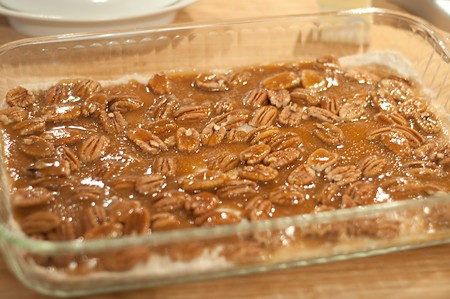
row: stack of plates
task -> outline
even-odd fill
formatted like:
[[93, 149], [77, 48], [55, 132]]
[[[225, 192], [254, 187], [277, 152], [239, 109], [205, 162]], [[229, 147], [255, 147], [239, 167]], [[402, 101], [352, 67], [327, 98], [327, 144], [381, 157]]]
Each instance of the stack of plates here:
[[150, 26], [158, 26], [168, 24], [173, 22], [179, 10], [197, 1], [198, 0], [173, 0], [167, 5], [161, 7], [149, 6], [148, 8], [144, 7], [138, 10], [117, 9], [114, 14], [106, 15], [91, 15], [82, 12], [78, 15], [65, 16], [53, 14], [52, 15], [25, 11], [10, 8], [0, 3], [0, 14], [6, 16], [12, 27], [18, 31], [27, 35], [37, 36], [72, 33], [109, 30], [138, 28]]

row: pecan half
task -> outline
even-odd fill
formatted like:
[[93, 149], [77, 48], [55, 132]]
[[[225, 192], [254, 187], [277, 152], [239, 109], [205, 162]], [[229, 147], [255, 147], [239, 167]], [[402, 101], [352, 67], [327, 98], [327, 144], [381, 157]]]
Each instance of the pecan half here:
[[311, 167], [311, 168], [317, 172], [321, 172], [337, 163], [339, 157], [338, 154], [329, 152], [328, 150], [321, 148], [313, 152], [308, 158], [306, 164]]
[[375, 119], [381, 122], [383, 122], [389, 125], [395, 125], [395, 124], [404, 126], [408, 126], [410, 124], [409, 123], [402, 115], [395, 111], [387, 112], [384, 111], [379, 113], [374, 116]]
[[343, 104], [342, 98], [336, 95], [330, 95], [322, 95], [320, 98], [320, 107], [336, 115], [338, 114]]
[[152, 165], [152, 170], [154, 173], [158, 173], [162, 175], [167, 177], [171, 177], [175, 176], [176, 172], [176, 163], [174, 158], [166, 157], [157, 157], [154, 161]]
[[269, 126], [273, 124], [278, 115], [278, 109], [273, 106], [267, 105], [259, 108], [254, 112], [250, 121], [249, 120], [249, 125], [256, 127], [267, 126]]
[[44, 158], [37, 161], [26, 168], [26, 171], [33, 176], [38, 178], [41, 177], [55, 176], [56, 177], [66, 177], [70, 175], [70, 166], [68, 162], [64, 160], [55, 158]]
[[221, 143], [225, 137], [227, 130], [222, 126], [213, 123], [209, 123], [203, 130], [201, 134], [201, 136], [202, 144], [206, 146], [215, 146]]
[[175, 96], [171, 95], [165, 95], [156, 99], [147, 112], [147, 116], [148, 115], [150, 119], [156, 120], [161, 119], [168, 119], [172, 118], [174, 110], [176, 110], [178, 106], [178, 100]]
[[14, 107], [16, 107], [15, 106], [24, 108], [29, 106], [33, 104], [35, 101], [35, 97], [33, 93], [27, 89], [21, 86], [18, 86], [14, 88], [9, 90], [6, 95], [6, 102], [9, 106]]
[[210, 211], [206, 213], [196, 217], [195, 222], [196, 225], [206, 227], [239, 223], [243, 217], [236, 211], [228, 209], [224, 209], [219, 207], [215, 210]]
[[187, 193], [179, 191], [171, 191], [173, 192], [166, 193], [163, 195], [165, 196], [160, 199], [159, 199], [155, 202], [154, 203], [152, 207], [156, 212], [171, 212], [175, 211], [180, 210], [184, 207], [186, 202], [191, 200], [191, 196]]
[[106, 111], [109, 98], [107, 94], [103, 93], [96, 93], [89, 96], [89, 97], [84, 100], [81, 106], [81, 114], [86, 117], [91, 116], [98, 117], [99, 113], [103, 111]]
[[82, 142], [81, 146], [79, 148], [79, 157], [81, 161], [86, 163], [91, 162], [103, 156], [109, 144], [109, 140], [106, 136], [100, 135], [92, 135]]
[[48, 122], [61, 122], [70, 121], [78, 118], [81, 114], [81, 108], [79, 105], [69, 104], [60, 104], [58, 105], [50, 106], [46, 107], [41, 110], [41, 116]]
[[160, 213], [156, 213], [152, 214], [150, 224], [152, 230], [155, 231], [159, 231], [170, 230], [176, 228], [180, 225], [180, 221], [177, 216], [171, 213], [167, 212], [158, 212]]
[[44, 131], [45, 127], [45, 120], [42, 118], [36, 117], [38, 118], [28, 119], [24, 120], [16, 123], [12, 128], [21, 136], [35, 134]]
[[344, 135], [343, 131], [338, 127], [337, 126], [330, 123], [316, 123], [315, 126], [316, 127], [313, 131], [313, 134], [323, 142], [328, 145], [334, 145], [339, 144], [344, 141], [345, 136]]
[[317, 71], [315, 70], [306, 69], [302, 71], [301, 78], [301, 83], [304, 88], [306, 88], [316, 90], [320, 89], [326, 86], [326, 81], [324, 76]]
[[258, 107], [263, 106], [268, 104], [268, 94], [266, 89], [262, 88], [257, 88], [252, 90], [244, 97], [243, 102], [244, 105], [254, 107]]
[[191, 196], [185, 201], [184, 206], [186, 210], [191, 211], [193, 215], [198, 216], [204, 214], [213, 210], [219, 205], [219, 200], [217, 196], [212, 193], [203, 191], [203, 192], [198, 193]]
[[301, 151], [297, 149], [293, 148], [286, 148], [286, 149], [274, 151], [268, 155], [264, 158], [263, 163], [273, 168], [277, 169], [281, 169], [297, 161], [301, 160]]
[[320, 103], [320, 99], [318, 95], [313, 91], [308, 89], [302, 88], [297, 88], [293, 90], [290, 92], [291, 101], [296, 103], [300, 105], [301, 106], [314, 106], [319, 104]]
[[399, 114], [408, 119], [414, 118], [414, 116], [418, 113], [422, 113], [428, 110], [429, 106], [429, 103], [419, 98], [414, 97], [414, 98], [407, 100], [403, 102], [398, 105], [396, 110]]
[[[343, 194], [343, 201], [350, 200], [358, 205], [367, 205], [376, 203], [377, 188], [375, 184], [371, 182], [358, 181], [352, 184], [346, 188]], [[348, 199], [344, 199], [346, 196], [351, 197]]]
[[281, 205], [298, 205], [305, 201], [306, 197], [304, 190], [300, 187], [293, 185], [283, 185], [273, 189], [269, 194], [269, 200], [273, 203]]
[[242, 151], [241, 150], [240, 156], [240, 160], [246, 164], [249, 165], [254, 165], [259, 163], [269, 154], [271, 150], [270, 146], [263, 144], [257, 144], [249, 147]]
[[259, 187], [257, 183], [253, 181], [249, 180], [241, 179], [236, 180], [231, 180], [226, 182], [218, 189], [216, 193], [221, 200], [230, 200], [238, 198], [250, 198], [258, 194]]
[[210, 111], [208, 107], [200, 105], [187, 105], [185, 106], [181, 106], [176, 109], [173, 114], [174, 117], [177, 122], [195, 123], [199, 123], [207, 121], [209, 117]]
[[136, 190], [139, 194], [146, 195], [150, 195], [151, 197], [155, 197], [167, 186], [166, 179], [160, 174], [145, 174], [147, 175], [140, 176], [136, 181]]
[[207, 160], [207, 165], [209, 169], [214, 170], [219, 170], [223, 172], [226, 172], [231, 170], [235, 168], [239, 165], [240, 161], [238, 156], [234, 154], [223, 152], [215, 156], [214, 156]]
[[187, 128], [182, 127], [177, 130], [176, 137], [176, 142], [178, 150], [190, 153], [193, 153], [197, 151], [200, 147], [200, 145], [201, 141], [199, 132], [193, 128], [185, 129]]
[[267, 144], [271, 147], [272, 151], [277, 151], [286, 149], [290, 148], [294, 149], [298, 149], [301, 145], [302, 141], [298, 134], [294, 132], [283, 132], [275, 134], [270, 140], [269, 140]]
[[294, 127], [298, 126], [301, 122], [302, 120], [303, 110], [296, 105], [298, 104], [292, 103], [283, 108], [283, 109], [279, 115], [278, 118], [278, 122], [282, 125], [290, 127]]
[[255, 129], [249, 132], [248, 136], [247, 137], [247, 141], [252, 145], [260, 143], [266, 143], [266, 144], [276, 135], [280, 132], [280, 128], [273, 126], [262, 126], [260, 127]]
[[140, 208], [141, 207], [141, 203], [139, 201], [135, 200], [114, 200], [109, 206], [108, 208], [110, 221], [114, 223], [120, 223], [124, 224], [131, 213], [135, 210]]
[[138, 146], [145, 152], [151, 154], [157, 154], [163, 151], [167, 151], [169, 149], [164, 142], [157, 136], [151, 132], [147, 130], [138, 128], [138, 129], [129, 130], [127, 134], [128, 138], [129, 138]]
[[382, 79], [378, 84], [377, 96], [381, 98], [392, 99], [395, 101], [403, 102], [413, 97], [414, 93], [410, 86], [407, 85], [403, 80], [391, 79]]
[[54, 200], [53, 193], [45, 188], [39, 187], [28, 187], [26, 188], [19, 188], [12, 194], [11, 199], [12, 206], [20, 208], [31, 208], [45, 204], [46, 204]]
[[266, 199], [266, 200], [261, 197], [262, 196], [255, 196], [247, 203], [244, 209], [244, 213], [249, 220], [252, 221], [267, 219], [271, 218], [273, 213], [273, 206], [271, 201]]
[[156, 135], [161, 136], [169, 136], [175, 132], [178, 128], [177, 124], [173, 120], [167, 119], [159, 119], [155, 121], [150, 121], [146, 123], [145, 123], [140, 127], [142, 128], [150, 131]]
[[86, 130], [77, 128], [71, 128], [66, 126], [64, 127], [55, 127], [42, 133], [41, 137], [48, 141], [51, 141], [55, 146], [64, 145], [71, 145], [79, 142], [86, 136], [87, 132]]
[[297, 167], [291, 172], [287, 178], [287, 182], [294, 185], [304, 185], [311, 184], [314, 180], [316, 176], [316, 174], [314, 170], [309, 166], [305, 164], [302, 164]]
[[109, 110], [113, 112], [127, 113], [128, 112], [137, 110], [143, 107], [144, 103], [138, 96], [134, 95], [117, 95], [115, 96], [111, 96], [108, 103], [109, 105]]
[[151, 219], [149, 210], [144, 207], [140, 207], [142, 208], [133, 209], [126, 219], [123, 229], [123, 235], [143, 235], [148, 233], [150, 228], [150, 219]]
[[381, 175], [385, 170], [387, 166], [387, 163], [385, 159], [377, 156], [376, 155], [372, 155], [365, 158], [359, 162], [358, 167], [361, 171], [363, 176], [367, 178], [374, 177]]
[[28, 116], [28, 112], [24, 109], [22, 107], [14, 106], [15, 107], [11, 107], [5, 108], [0, 110], [0, 123], [1, 121], [4, 125], [8, 125], [10, 124], [19, 122], [27, 118]]
[[428, 111], [420, 113], [416, 113], [414, 117], [414, 121], [418, 128], [422, 131], [428, 134], [435, 134], [439, 133], [442, 129], [442, 125], [440, 121], [437, 116], [433, 113], [429, 111]]
[[21, 220], [19, 224], [23, 232], [28, 235], [33, 235], [38, 234], [47, 233], [55, 229], [60, 225], [61, 221], [60, 217], [54, 213], [45, 211], [38, 211], [28, 215]]
[[119, 111], [111, 112], [108, 113], [102, 110], [99, 114], [99, 118], [102, 125], [105, 131], [112, 134], [119, 134], [124, 132], [127, 126], [127, 122]]
[[350, 183], [357, 181], [361, 178], [361, 172], [356, 166], [352, 165], [349, 166], [338, 166], [331, 169], [327, 169], [325, 178], [326, 177], [330, 182], [333, 182], [340, 186], [349, 184]]
[[55, 151], [53, 144], [44, 139], [44, 138], [36, 136], [29, 136], [25, 138], [24, 138], [20, 147], [20, 148], [24, 153], [33, 157], [41, 158], [43, 157], [47, 157], [53, 154]]
[[152, 92], [158, 95], [166, 94], [171, 92], [173, 88], [173, 85], [171, 81], [166, 74], [155, 74], [148, 82], [149, 87]]
[[281, 90], [268, 90], [267, 93], [270, 103], [274, 106], [278, 108], [282, 108], [287, 106], [290, 103], [291, 99], [290, 94], [288, 90], [283, 89]]
[[216, 92], [221, 91], [225, 91], [229, 89], [227, 76], [224, 74], [199, 74], [195, 79], [193, 85], [197, 88], [204, 91]]
[[181, 186], [184, 190], [188, 191], [199, 190], [206, 190], [213, 189], [222, 185], [225, 181], [225, 177], [223, 173], [219, 171], [209, 170], [189, 175], [181, 181]]
[[325, 109], [313, 106], [309, 107], [308, 107], [302, 117], [304, 119], [314, 118], [320, 121], [325, 122], [332, 123], [336, 123], [340, 121], [340, 117], [329, 111]]
[[94, 205], [96, 206], [91, 206], [87, 208], [83, 211], [82, 218], [83, 227], [85, 232], [89, 231], [90, 230], [95, 227], [99, 226], [108, 222], [108, 219], [106, 211], [104, 207], [99, 205]]
[[245, 179], [249, 179], [251, 180], [263, 182], [267, 182], [273, 180], [278, 176], [278, 172], [277, 170], [270, 167], [259, 164], [258, 165], [250, 166], [244, 166], [242, 170], [239, 172], [239, 176]]
[[367, 114], [367, 109], [368, 103], [367, 99], [363, 98], [361, 98], [366, 96], [364, 95], [349, 100], [341, 106], [338, 112], [339, 117], [343, 120], [348, 122], [351, 121], [359, 120]]

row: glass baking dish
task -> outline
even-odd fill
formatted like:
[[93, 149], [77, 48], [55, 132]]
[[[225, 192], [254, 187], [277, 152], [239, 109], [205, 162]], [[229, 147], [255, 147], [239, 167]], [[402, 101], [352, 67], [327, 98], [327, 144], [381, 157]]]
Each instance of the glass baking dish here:
[[[450, 242], [450, 194], [437, 194], [425, 199], [408, 200], [376, 205], [253, 222], [243, 222], [232, 225], [155, 233], [149, 236], [135, 236], [103, 240], [59, 242], [40, 241], [26, 237], [17, 230], [9, 200], [9, 187], [7, 175], [2, 163], [0, 214], [0, 246], [8, 266], [25, 285], [41, 293], [58, 296], [72, 296], [115, 291], [231, 275], [238, 275], [359, 257]], [[106, 33], [71, 35], [23, 40], [0, 47], [0, 99], [4, 100], [7, 91], [18, 85], [38, 87], [61, 79], [86, 77], [98, 80], [114, 80], [124, 78], [148, 78], [159, 72], [196, 71], [295, 61], [300, 59], [331, 54], [340, 57], [379, 51], [400, 55], [416, 73], [417, 78], [433, 95], [433, 105], [442, 113], [445, 123], [450, 115], [449, 53], [446, 38], [419, 20], [405, 15], [377, 9], [366, 9], [308, 15], [300, 15], [212, 24], [191, 25]], [[144, 256], [146, 261], [127, 271], [92, 272], [70, 274], [51, 268], [40, 267], [36, 261], [40, 259], [69, 259], [75, 256], [90, 258], [109, 258], [121, 263], [130, 263]]]

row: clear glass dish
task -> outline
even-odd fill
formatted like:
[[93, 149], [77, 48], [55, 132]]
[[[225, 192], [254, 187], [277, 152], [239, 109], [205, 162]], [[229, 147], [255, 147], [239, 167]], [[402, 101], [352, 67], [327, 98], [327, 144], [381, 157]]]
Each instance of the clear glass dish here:
[[[233, 225], [155, 233], [149, 236], [90, 241], [52, 242], [35, 240], [24, 236], [16, 229], [9, 201], [9, 184], [2, 159], [2, 171], [0, 213], [0, 247], [11, 271], [27, 286], [41, 293], [58, 296], [72, 296], [115, 291], [231, 275], [238, 275], [359, 257], [450, 242], [450, 194], [441, 194], [427, 198], [269, 220], [252, 223], [244, 222]], [[400, 14], [374, 9], [348, 11], [240, 21], [223, 23], [182, 26], [126, 32], [72, 35], [23, 40], [0, 47], [0, 99], [4, 99], [7, 91], [17, 85], [38, 86], [64, 78], [88, 77], [97, 80], [114, 80], [126, 77], [149, 77], [156, 72], [197, 71], [293, 61], [303, 58], [332, 54], [339, 57], [378, 51], [393, 51], [410, 63], [423, 85], [434, 94], [433, 104], [447, 120], [450, 113], [450, 84], [448, 77], [450, 59], [446, 39], [420, 20]], [[67, 259], [76, 256], [95, 258], [108, 257], [126, 263], [141, 257], [142, 251], [147, 255], [146, 262], [126, 271], [93, 272], [67, 274], [54, 268], [50, 269], [38, 266], [35, 261], [39, 259]], [[265, 246], [255, 247], [247, 242], [256, 239]]]

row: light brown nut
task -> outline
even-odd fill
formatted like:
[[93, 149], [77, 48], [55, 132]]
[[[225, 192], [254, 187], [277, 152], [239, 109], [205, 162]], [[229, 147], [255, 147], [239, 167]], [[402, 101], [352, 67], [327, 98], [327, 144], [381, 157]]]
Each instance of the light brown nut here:
[[333, 183], [330, 183], [325, 185], [322, 189], [317, 195], [317, 201], [322, 204], [324, 205], [331, 206], [336, 206], [336, 203], [339, 202], [340, 198], [339, 189], [340, 191], [340, 186], [337, 185]]
[[198, 216], [204, 214], [213, 210], [219, 205], [219, 198], [212, 193], [203, 191], [203, 192], [198, 193], [191, 196], [185, 201], [184, 206], [186, 210], [191, 211], [193, 215]]
[[28, 235], [32, 235], [44, 233], [47, 233], [55, 229], [60, 225], [61, 221], [60, 217], [54, 213], [46, 211], [38, 211], [28, 215], [21, 220], [19, 224], [23, 232]]
[[127, 195], [132, 193], [136, 191], [136, 182], [139, 177], [135, 175], [120, 175], [122, 176], [114, 177], [108, 181], [111, 188], [115, 191], [120, 192], [127, 193]]
[[84, 99], [95, 93], [100, 93], [104, 90], [103, 89], [99, 82], [94, 80], [88, 79], [81, 79], [77, 80], [72, 80], [66, 83], [70, 86], [72, 96], [79, 97], [79, 98]]
[[311, 168], [317, 172], [321, 172], [337, 163], [337, 162], [339, 158], [338, 154], [330, 152], [326, 149], [320, 148], [313, 152], [308, 158], [306, 164], [311, 167]]
[[282, 72], [273, 75], [267, 78], [262, 81], [262, 85], [266, 88], [272, 90], [291, 89], [299, 86], [301, 82], [301, 79], [296, 73], [292, 72]]
[[200, 147], [201, 141], [200, 135], [196, 129], [192, 128], [187, 129], [183, 127], [182, 127], [177, 130], [176, 137], [176, 143], [178, 150], [185, 152], [192, 153], [194, 153], [198, 151]]
[[308, 107], [302, 117], [303, 119], [307, 119], [314, 118], [320, 121], [325, 122], [332, 123], [336, 123], [340, 121], [340, 117], [327, 110], [318, 107], [312, 106]]
[[154, 161], [152, 165], [152, 172], [157, 173], [167, 177], [174, 177], [176, 174], [176, 161], [174, 158], [168, 157], [157, 157]]
[[195, 87], [201, 90], [206, 91], [212, 92], [225, 91], [229, 89], [227, 76], [224, 74], [199, 74], [195, 79], [193, 85]]
[[215, 103], [214, 106], [214, 111], [216, 115], [221, 115], [219, 114], [227, 113], [233, 111], [237, 107], [236, 103], [232, 100], [224, 99], [226, 100], [221, 100]]
[[99, 119], [102, 126], [105, 131], [111, 134], [120, 134], [124, 132], [127, 126], [128, 125], [126, 120], [125, 119], [119, 111], [111, 112], [108, 113], [102, 110], [99, 114]]
[[62, 103], [66, 103], [72, 97], [71, 94], [71, 86], [67, 84], [60, 82], [51, 87], [46, 91], [45, 98], [45, 103], [48, 105], [52, 105]]
[[239, 212], [234, 210], [221, 208], [220, 207], [216, 209], [200, 215], [196, 217], [194, 222], [197, 226], [208, 227], [220, 225], [224, 225], [238, 223], [241, 221], [242, 217]]
[[298, 166], [291, 172], [287, 178], [287, 182], [294, 185], [305, 185], [313, 183], [315, 179], [316, 175], [315, 171], [309, 166], [305, 164], [303, 164]]
[[273, 123], [276, 119], [278, 115], [278, 110], [273, 106], [267, 105], [259, 108], [254, 112], [250, 121], [249, 120], [249, 125], [256, 127], [267, 126], [269, 126], [273, 124]]
[[287, 106], [290, 103], [291, 99], [289, 91], [284, 89], [280, 89], [282, 90], [268, 90], [267, 93], [271, 106], [272, 105], [278, 108], [282, 108]]
[[302, 120], [303, 110], [297, 106], [298, 105], [294, 103], [290, 103], [290, 104], [283, 108], [281, 112], [278, 117], [278, 122], [282, 125], [290, 127], [296, 127], [300, 124]]
[[248, 165], [254, 165], [259, 163], [264, 160], [265, 157], [269, 154], [271, 150], [270, 146], [263, 144], [257, 144], [249, 147], [240, 152], [240, 160], [244, 163]]
[[239, 175], [241, 178], [253, 180], [255, 181], [266, 182], [274, 180], [278, 175], [278, 171], [277, 170], [270, 167], [259, 164], [258, 165], [248, 166], [244, 166], [242, 170], [239, 171]]
[[183, 209], [185, 205], [186, 202], [191, 200], [191, 196], [187, 193], [179, 191], [173, 191], [171, 192], [165, 193], [163, 197], [155, 202], [153, 203], [152, 208], [157, 212], [172, 212]]
[[319, 104], [320, 103], [320, 99], [318, 95], [313, 91], [308, 89], [302, 88], [297, 88], [290, 92], [291, 101], [301, 106], [314, 106]]
[[56, 105], [45, 107], [41, 110], [41, 114], [42, 118], [49, 122], [62, 122], [71, 121], [77, 119], [81, 114], [81, 107], [76, 104], [60, 104]]
[[375, 115], [374, 117], [377, 121], [385, 123], [389, 125], [394, 125], [396, 124], [404, 126], [408, 126], [409, 122], [400, 114], [399, 113], [394, 111], [388, 112], [383, 111]]
[[214, 123], [218, 125], [222, 126], [226, 128], [226, 130], [230, 130], [234, 128], [236, 128], [248, 121], [250, 111], [241, 109], [235, 109], [230, 112], [224, 113], [215, 117], [211, 119], [210, 123]]
[[226, 172], [236, 168], [239, 164], [240, 163], [239, 158], [237, 155], [230, 153], [222, 152], [215, 156], [214, 156], [207, 160], [207, 165], [208, 169], [214, 170], [218, 170], [224, 172]]
[[439, 133], [442, 129], [442, 125], [438, 117], [433, 113], [429, 111], [428, 111], [420, 113], [416, 113], [414, 117], [414, 121], [417, 126], [419, 129], [427, 134], [435, 134]]
[[358, 169], [360, 169], [362, 173], [363, 177], [369, 178], [371, 177], [375, 177], [383, 174], [384, 173], [387, 166], [387, 161], [383, 158], [379, 157], [375, 155], [371, 155], [361, 160], [358, 165]]
[[304, 88], [306, 88], [316, 90], [320, 89], [326, 86], [326, 81], [324, 76], [317, 71], [315, 70], [314, 70], [307, 69], [302, 71], [301, 78], [301, 83]]
[[152, 214], [150, 224], [152, 230], [155, 231], [162, 231], [175, 229], [179, 227], [180, 223], [180, 221], [177, 216], [171, 213], [167, 212], [158, 212], [160, 213], [156, 213]]
[[92, 228], [88, 231], [85, 232], [83, 236], [85, 240], [104, 239], [109, 239], [118, 238], [122, 236], [123, 234], [123, 225], [119, 223], [106, 223], [99, 225]]
[[30, 156], [39, 158], [51, 156], [55, 151], [53, 144], [47, 141], [41, 137], [35, 136], [29, 136], [24, 138], [23, 137], [22, 143], [20, 147], [21, 151]]
[[140, 96], [132, 95], [117, 95], [115, 96], [111, 96], [111, 97], [108, 102], [109, 108], [110, 111], [115, 112], [126, 113], [128, 112], [137, 110], [144, 106], [144, 102], [138, 97]]
[[165, 95], [156, 99], [147, 112], [148, 117], [153, 120], [164, 119], [171, 119], [173, 115], [173, 112], [177, 109], [178, 105], [178, 100], [175, 96], [171, 95]]
[[109, 99], [108, 95], [104, 93], [95, 93], [86, 98], [83, 102], [81, 106], [81, 114], [85, 117], [91, 116], [98, 117], [99, 113], [103, 111], [105, 111], [106, 113], [107, 106]]
[[124, 249], [114, 250], [110, 250], [102, 254], [99, 258], [99, 267], [108, 271], [118, 272], [121, 271], [126, 271], [132, 269], [140, 264], [144, 264], [148, 259], [150, 255], [148, 248], [144, 247], [135, 246], [133, 247], [128, 247]]
[[80, 169], [80, 162], [78, 157], [70, 148], [66, 146], [62, 146], [59, 150], [59, 154], [61, 155], [61, 158], [65, 160], [69, 163], [70, 169], [72, 173]]
[[67, 178], [68, 177], [39, 177], [41, 178], [37, 178], [30, 181], [30, 185], [34, 187], [40, 187], [45, 188], [52, 191], [56, 191], [58, 192], [63, 188], [73, 188], [79, 184], [80, 183], [76, 180]]
[[330, 94], [326, 94], [328, 95], [322, 95], [320, 98], [320, 107], [336, 115], [338, 115], [342, 105], [343, 105], [343, 101], [341, 97], [336, 95]]
[[45, 188], [39, 187], [28, 187], [24, 188], [19, 188], [12, 194], [11, 199], [11, 203], [13, 207], [18, 208], [31, 208], [49, 203], [55, 199], [52, 192], [51, 192]]
[[437, 144], [436, 144], [432, 142], [428, 142], [430, 143], [425, 143], [425, 144], [413, 150], [413, 154], [416, 159], [421, 160], [433, 160], [433, 156], [435, 155], [437, 147]]
[[13, 128], [13, 130], [17, 131], [20, 136], [35, 134], [44, 131], [45, 127], [45, 119], [41, 118], [36, 117], [38, 118], [28, 119], [24, 120], [16, 123], [12, 128]]
[[164, 176], [160, 174], [145, 174], [147, 175], [140, 176], [136, 181], [136, 190], [139, 194], [146, 195], [150, 195], [151, 197], [155, 197], [160, 194], [167, 185], [167, 184], [166, 180]]
[[125, 224], [126, 221], [130, 214], [135, 210], [141, 208], [141, 204], [139, 201], [135, 200], [123, 200], [119, 199], [121, 200], [115, 200], [110, 204], [108, 208], [109, 214], [109, 218], [112, 223], [120, 223]]
[[378, 110], [387, 112], [396, 110], [397, 106], [397, 102], [393, 99], [390, 97], [383, 97], [377, 94], [377, 92], [373, 92], [369, 94], [371, 95], [370, 96], [374, 107], [378, 108]]
[[230, 201], [230, 200], [243, 198], [244, 199], [253, 197], [258, 194], [259, 187], [257, 183], [253, 181], [249, 180], [241, 179], [231, 180], [226, 182], [218, 189], [216, 193], [218, 197], [222, 200], [226, 201]]
[[14, 88], [9, 90], [6, 95], [6, 102], [9, 106], [14, 107], [20, 107], [24, 108], [29, 106], [33, 104], [35, 101], [35, 97], [33, 93], [25, 88], [21, 86], [18, 86]]
[[359, 181], [354, 183], [353, 183], [347, 187], [343, 193], [343, 197], [349, 196], [352, 201], [358, 205], [367, 205], [376, 203], [377, 187], [373, 182], [367, 182]]
[[240, 86], [238, 85], [244, 86], [248, 84], [248, 82], [252, 77], [253, 76], [251, 72], [247, 71], [232, 71], [227, 74], [228, 80], [229, 83], [236, 86]]
[[104, 155], [106, 150], [109, 145], [109, 141], [107, 137], [102, 135], [92, 135], [82, 142], [81, 146], [79, 148], [79, 157], [82, 162], [86, 163], [91, 162], [98, 159]]
[[429, 177], [427, 178], [434, 177], [440, 177], [444, 176], [444, 172], [442, 168], [435, 164], [431, 162], [427, 161], [412, 161], [403, 164], [404, 170], [405, 173], [410, 175], [410, 176], [419, 178], [422, 177]]
[[273, 206], [271, 201], [263, 198], [262, 196], [255, 196], [250, 200], [249, 200], [244, 209], [244, 213], [247, 218], [251, 221], [255, 221], [267, 219], [271, 218], [273, 213]]
[[120, 174], [125, 173], [125, 171], [129, 165], [129, 163], [128, 162], [120, 161], [112, 161], [104, 160], [106, 161], [102, 161], [95, 166], [92, 173], [94, 178], [101, 178], [105, 180], [110, 178], [113, 177], [119, 176]]
[[144, 235], [148, 233], [150, 228], [150, 219], [151, 219], [149, 210], [144, 207], [132, 210], [128, 217], [126, 218], [125, 223], [123, 229], [123, 235]]
[[380, 140], [382, 135], [385, 134], [389, 135], [398, 134], [407, 139], [411, 147], [416, 148], [423, 144], [425, 142], [425, 138], [417, 131], [413, 129], [406, 126], [396, 125], [391, 125], [393, 126], [381, 128], [370, 132], [367, 137], [368, 140]]
[[367, 112], [368, 101], [365, 99], [365, 95], [363, 95], [358, 98], [354, 98], [351, 100], [349, 100], [341, 106], [338, 112], [339, 117], [343, 120], [348, 122], [358, 120], [365, 116], [366, 116]]
[[315, 126], [316, 127], [313, 131], [313, 134], [323, 142], [328, 145], [335, 145], [339, 144], [344, 141], [345, 136], [344, 135], [343, 131], [338, 127], [337, 126], [330, 123], [316, 123]]
[[272, 151], [277, 151], [286, 149], [290, 148], [294, 149], [298, 149], [301, 146], [302, 142], [301, 138], [299, 137], [297, 133], [293, 132], [281, 132], [276, 134], [269, 140], [267, 144], [271, 147]]
[[210, 110], [208, 107], [200, 105], [184, 105], [186, 106], [181, 106], [176, 109], [173, 114], [175, 120], [178, 122], [199, 123], [207, 121], [209, 118]]
[[293, 148], [286, 148], [288, 149], [274, 151], [265, 157], [263, 161], [264, 164], [276, 169], [281, 169], [297, 161], [301, 160], [301, 151], [297, 149]]
[[333, 182], [340, 186], [349, 184], [353, 182], [358, 181], [361, 177], [361, 172], [357, 167], [353, 165], [348, 165], [350, 166], [339, 166], [329, 169], [326, 170], [326, 175], [325, 177], [331, 182]]
[[232, 128], [228, 131], [227, 132], [225, 138], [224, 137], [225, 142], [231, 142], [229, 143], [240, 142], [244, 142], [247, 140], [248, 136], [248, 132], [244, 130], [239, 130], [236, 128]]
[[70, 175], [70, 166], [68, 162], [64, 160], [55, 158], [43, 158], [30, 165], [26, 168], [27, 173], [37, 178], [50, 176], [59, 177], [66, 177]]
[[182, 179], [181, 184], [181, 188], [187, 191], [202, 190], [207, 190], [216, 188], [220, 186], [224, 183], [225, 179], [224, 174], [220, 171], [211, 170], [207, 170], [202, 172], [189, 175]]
[[169, 119], [159, 119], [155, 121], [150, 121], [142, 125], [142, 128], [150, 131], [154, 134], [158, 136], [169, 136], [175, 132], [178, 128], [177, 124], [173, 120]]
[[400, 132], [396, 132], [390, 131], [380, 135], [379, 138], [380, 142], [387, 148], [394, 153], [398, 155], [405, 156], [409, 156], [411, 153], [411, 148], [408, 139]]
[[28, 112], [24, 109], [20, 107], [16, 106], [12, 107], [5, 108], [0, 110], [0, 122], [4, 124], [5, 125], [7, 125], [15, 123], [22, 121], [28, 117]]
[[167, 75], [160, 73], [162, 74], [155, 74], [148, 82], [148, 86], [152, 92], [158, 95], [167, 94], [167, 93], [171, 93], [173, 88], [173, 85], [171, 81], [168, 77]]
[[69, 197], [69, 200], [76, 203], [81, 202], [88, 202], [92, 204], [95, 203], [95, 204], [103, 200], [105, 195], [105, 189], [101, 187], [97, 186], [81, 185], [79, 185], [75, 188], [73, 188], [72, 193]]
[[450, 166], [450, 142], [446, 141], [448, 142], [443, 142], [439, 144], [437, 149], [434, 155], [433, 160], [434, 160], [440, 165], [444, 167], [446, 167]]
[[247, 93], [243, 100], [243, 104], [247, 106], [255, 107], [255, 108], [269, 104], [268, 103], [268, 94], [266, 89], [262, 88], [256, 88]]
[[128, 138], [129, 138], [138, 146], [145, 152], [149, 154], [157, 154], [163, 151], [167, 151], [168, 149], [166, 144], [157, 136], [151, 132], [147, 130], [138, 128], [138, 129], [129, 130], [127, 134]]
[[247, 137], [247, 141], [252, 145], [260, 143], [264, 143], [267, 144], [274, 136], [280, 132], [280, 128], [273, 126], [262, 126], [260, 127], [255, 129], [249, 132], [248, 136]]
[[100, 205], [95, 205], [93, 206], [88, 207], [83, 211], [82, 216], [82, 220], [84, 231], [86, 232], [90, 230], [95, 227], [99, 226], [108, 222], [108, 219], [106, 211], [104, 207]]
[[430, 195], [443, 190], [441, 188], [435, 185], [431, 184], [416, 182], [416, 179], [412, 178], [404, 177], [391, 177], [381, 183], [382, 189], [389, 193], [393, 199], [404, 199], [413, 197], [415, 198], [421, 195]]
[[414, 92], [403, 80], [391, 79], [383, 79], [379, 82], [378, 87], [377, 94], [379, 98], [393, 99], [394, 101], [403, 102], [410, 99], [414, 96]]
[[396, 110], [399, 114], [408, 119], [414, 118], [414, 116], [418, 113], [422, 113], [428, 110], [429, 106], [429, 102], [426, 101], [419, 98], [414, 97], [414, 98], [407, 100], [403, 102], [398, 105]]
[[269, 194], [269, 199], [272, 203], [282, 205], [298, 205], [306, 200], [306, 196], [304, 190], [300, 187], [293, 185], [283, 185], [273, 189]]
[[[72, 221], [64, 220], [65, 221], [61, 221], [60, 225], [57, 227], [55, 231], [49, 234], [48, 235], [49, 240], [54, 241], [69, 241], [74, 240], [77, 238], [77, 234], [74, 225]], [[70, 261], [73, 261], [73, 255], [70, 260], [65, 263], [63, 263], [67, 265]], [[59, 265], [60, 261], [58, 261]]]
[[222, 126], [218, 125], [214, 123], [209, 123], [203, 130], [201, 134], [201, 140], [203, 145], [208, 146], [215, 146], [221, 143], [225, 137], [227, 130]]
[[79, 128], [70, 128], [65, 126], [63, 127], [55, 127], [42, 133], [41, 137], [48, 141], [52, 142], [55, 146], [64, 145], [72, 145], [82, 140], [86, 136], [87, 132], [86, 130]]

